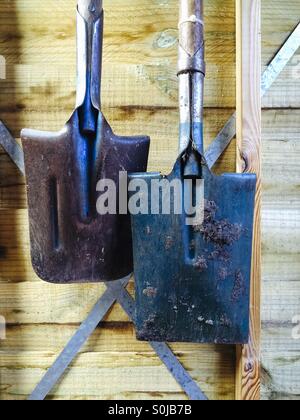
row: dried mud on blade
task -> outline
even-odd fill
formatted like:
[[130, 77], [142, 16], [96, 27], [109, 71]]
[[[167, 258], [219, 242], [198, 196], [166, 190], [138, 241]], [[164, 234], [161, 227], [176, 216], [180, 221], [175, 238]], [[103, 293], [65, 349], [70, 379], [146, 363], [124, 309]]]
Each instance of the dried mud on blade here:
[[130, 218], [125, 215], [101, 215], [97, 212], [96, 205], [99, 194], [96, 190], [98, 180], [111, 179], [118, 185], [120, 171], [145, 171], [147, 166], [149, 143], [149, 137], [119, 137], [114, 134], [100, 110], [101, 65], [102, 55], [103, 21], [102, 1], [78, 1], [77, 22], [78, 52], [77, 106], [72, 116], [61, 132], [51, 133], [28, 130], [22, 130], [22, 141], [25, 157], [28, 197], [32, 262], [36, 273], [44, 280], [55, 283], [94, 282], [120, 279], [132, 272], [132, 244]]
[[[227, 174], [216, 176], [210, 172], [203, 157], [203, 88], [205, 71], [204, 56], [203, 6], [201, 1], [190, 2], [181, 0], [180, 51], [179, 70], [180, 104], [180, 154], [171, 174], [166, 177], [159, 174], [134, 174], [131, 179], [141, 179], [147, 183], [149, 192], [153, 186], [153, 180], [167, 182], [179, 181], [183, 195], [186, 188], [185, 180], [190, 180], [192, 185], [197, 185], [197, 180], [204, 180], [204, 217], [199, 224], [187, 225], [186, 220], [189, 215], [176, 213], [172, 204], [177, 202], [178, 196], [171, 188], [171, 215], [163, 214], [151, 214], [151, 197], [147, 197], [148, 213], [132, 216], [132, 221], [137, 310], [136, 325], [138, 339], [152, 341], [187, 342], [234, 344], [247, 343], [249, 331], [249, 305], [253, 218], [256, 183], [256, 176], [249, 174]], [[160, 195], [160, 210], [166, 204]], [[198, 190], [194, 186], [194, 198]], [[146, 199], [140, 196], [141, 201]]]

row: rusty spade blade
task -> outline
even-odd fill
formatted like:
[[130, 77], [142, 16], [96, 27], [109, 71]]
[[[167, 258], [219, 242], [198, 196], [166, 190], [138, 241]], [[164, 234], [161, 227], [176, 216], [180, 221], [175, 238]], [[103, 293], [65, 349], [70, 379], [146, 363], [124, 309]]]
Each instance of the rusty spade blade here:
[[[164, 177], [159, 173], [131, 175], [132, 180], [147, 183], [148, 197], [143, 193], [140, 197], [142, 211], [132, 217], [137, 313], [136, 322], [138, 339], [156, 341], [214, 343], [247, 343], [249, 331], [249, 301], [253, 222], [256, 176], [249, 174], [225, 174], [217, 177], [210, 171], [203, 155], [203, 91], [205, 71], [204, 52], [203, 0], [180, 0], [179, 84], [180, 92], [180, 154], [170, 175]], [[199, 205], [201, 216], [191, 220], [189, 210]], [[158, 203], [152, 200], [154, 185], [160, 185]], [[182, 204], [182, 197], [192, 198], [193, 206]], [[197, 197], [203, 187], [204, 193], [200, 201]]]
[[56, 133], [34, 131], [26, 129], [22, 131], [22, 142], [24, 151], [27, 182], [31, 244], [31, 251], [33, 267], [40, 278], [53, 283], [92, 282], [113, 280], [121, 278], [132, 272], [132, 244], [130, 218], [124, 214], [108, 214], [102, 215], [97, 212], [96, 205], [99, 195], [96, 191], [98, 180], [109, 179], [114, 181], [118, 189], [119, 171], [146, 171], [149, 147], [149, 137], [121, 137], [115, 135], [101, 112], [100, 99], [103, 28], [103, 17], [102, 0], [79, 0], [77, 10], [77, 46], [78, 62], [77, 101], [74, 113], [61, 131]]

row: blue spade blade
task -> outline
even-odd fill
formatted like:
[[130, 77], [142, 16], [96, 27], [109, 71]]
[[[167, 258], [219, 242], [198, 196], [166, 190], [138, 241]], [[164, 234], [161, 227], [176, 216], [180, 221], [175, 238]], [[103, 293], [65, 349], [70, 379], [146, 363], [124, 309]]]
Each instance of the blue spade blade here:
[[249, 306], [253, 220], [256, 181], [256, 176], [251, 174], [225, 174], [221, 176], [214, 176], [206, 166], [202, 166], [202, 178], [204, 182], [204, 212], [201, 224], [187, 225], [187, 214], [175, 214], [175, 193], [171, 194], [171, 214], [163, 214], [163, 208], [166, 195], [160, 194], [160, 214], [151, 214], [151, 190], [154, 181], [178, 181], [185, 188], [182, 169], [183, 165], [181, 156], [176, 163], [171, 174], [165, 178], [160, 173], [132, 175], [131, 180], [140, 180], [146, 184], [150, 194], [140, 193], [140, 201], [147, 200], [144, 210], [148, 207], [148, 214], [132, 215], [132, 222], [137, 311], [137, 336], [139, 340], [155, 341], [237, 344], [247, 343], [249, 332]]

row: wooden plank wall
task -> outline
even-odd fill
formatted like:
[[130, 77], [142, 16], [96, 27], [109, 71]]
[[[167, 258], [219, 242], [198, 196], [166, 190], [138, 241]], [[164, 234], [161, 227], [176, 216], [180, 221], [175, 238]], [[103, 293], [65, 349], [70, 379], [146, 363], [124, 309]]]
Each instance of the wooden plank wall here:
[[[290, 65], [264, 102], [263, 125], [264, 155], [264, 197], [263, 222], [264, 250], [263, 331], [264, 399], [299, 395], [299, 341], [291, 339], [292, 317], [300, 312], [299, 297], [299, 179], [300, 117], [299, 104], [300, 79], [295, 78], [295, 65]], [[30, 267], [28, 230], [24, 182], [6, 156], [0, 151], [0, 313], [8, 320], [7, 339], [0, 342], [0, 399], [25, 399], [91, 308], [104, 289], [101, 285], [55, 286], [40, 282]], [[177, 57], [177, 0], [104, 0], [106, 11], [103, 87], [103, 110], [117, 133], [149, 133], [152, 139], [150, 169], [168, 171], [176, 155], [178, 130], [176, 61]], [[10, 0], [0, 3], [0, 52], [7, 60], [7, 79], [0, 82], [0, 117], [18, 138], [21, 127], [51, 130], [60, 129], [72, 111], [75, 99], [75, 0]], [[97, 399], [184, 398], [184, 394], [148, 346], [135, 340], [133, 327], [117, 305], [93, 336], [50, 398]], [[235, 108], [235, 0], [211, 0], [206, 2], [207, 74], [205, 100], [205, 137], [208, 145]], [[233, 399], [235, 392], [235, 348], [177, 344], [172, 346], [181, 361], [210, 398]], [[300, 10], [299, 0], [263, 0], [263, 64], [267, 63], [299, 20]], [[216, 171], [235, 170], [235, 147], [233, 143], [222, 159]]]
[[[262, 395], [263, 399], [300, 399], [300, 340], [293, 339], [293, 318], [300, 314], [300, 194], [299, 186], [300, 174], [299, 166], [300, 156], [300, 49], [296, 54], [270, 92], [263, 100], [263, 195], [262, 232], [263, 260], [262, 271], [263, 275], [262, 288], [262, 380], [263, 384]], [[265, 66], [272, 57], [274, 52], [300, 20], [300, 1], [286, 1], [281, 5], [279, 1], [270, 1], [262, 0], [262, 55], [262, 61]]]

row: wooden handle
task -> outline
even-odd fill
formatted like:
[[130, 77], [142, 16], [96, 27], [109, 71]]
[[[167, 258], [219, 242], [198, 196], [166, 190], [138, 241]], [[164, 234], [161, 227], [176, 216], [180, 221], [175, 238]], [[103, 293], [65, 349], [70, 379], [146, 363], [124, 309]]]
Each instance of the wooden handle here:
[[200, 72], [205, 74], [204, 49], [204, 33], [203, 10], [203, 0], [180, 0], [179, 35], [179, 64], [178, 69], [179, 73], [190, 72]]

